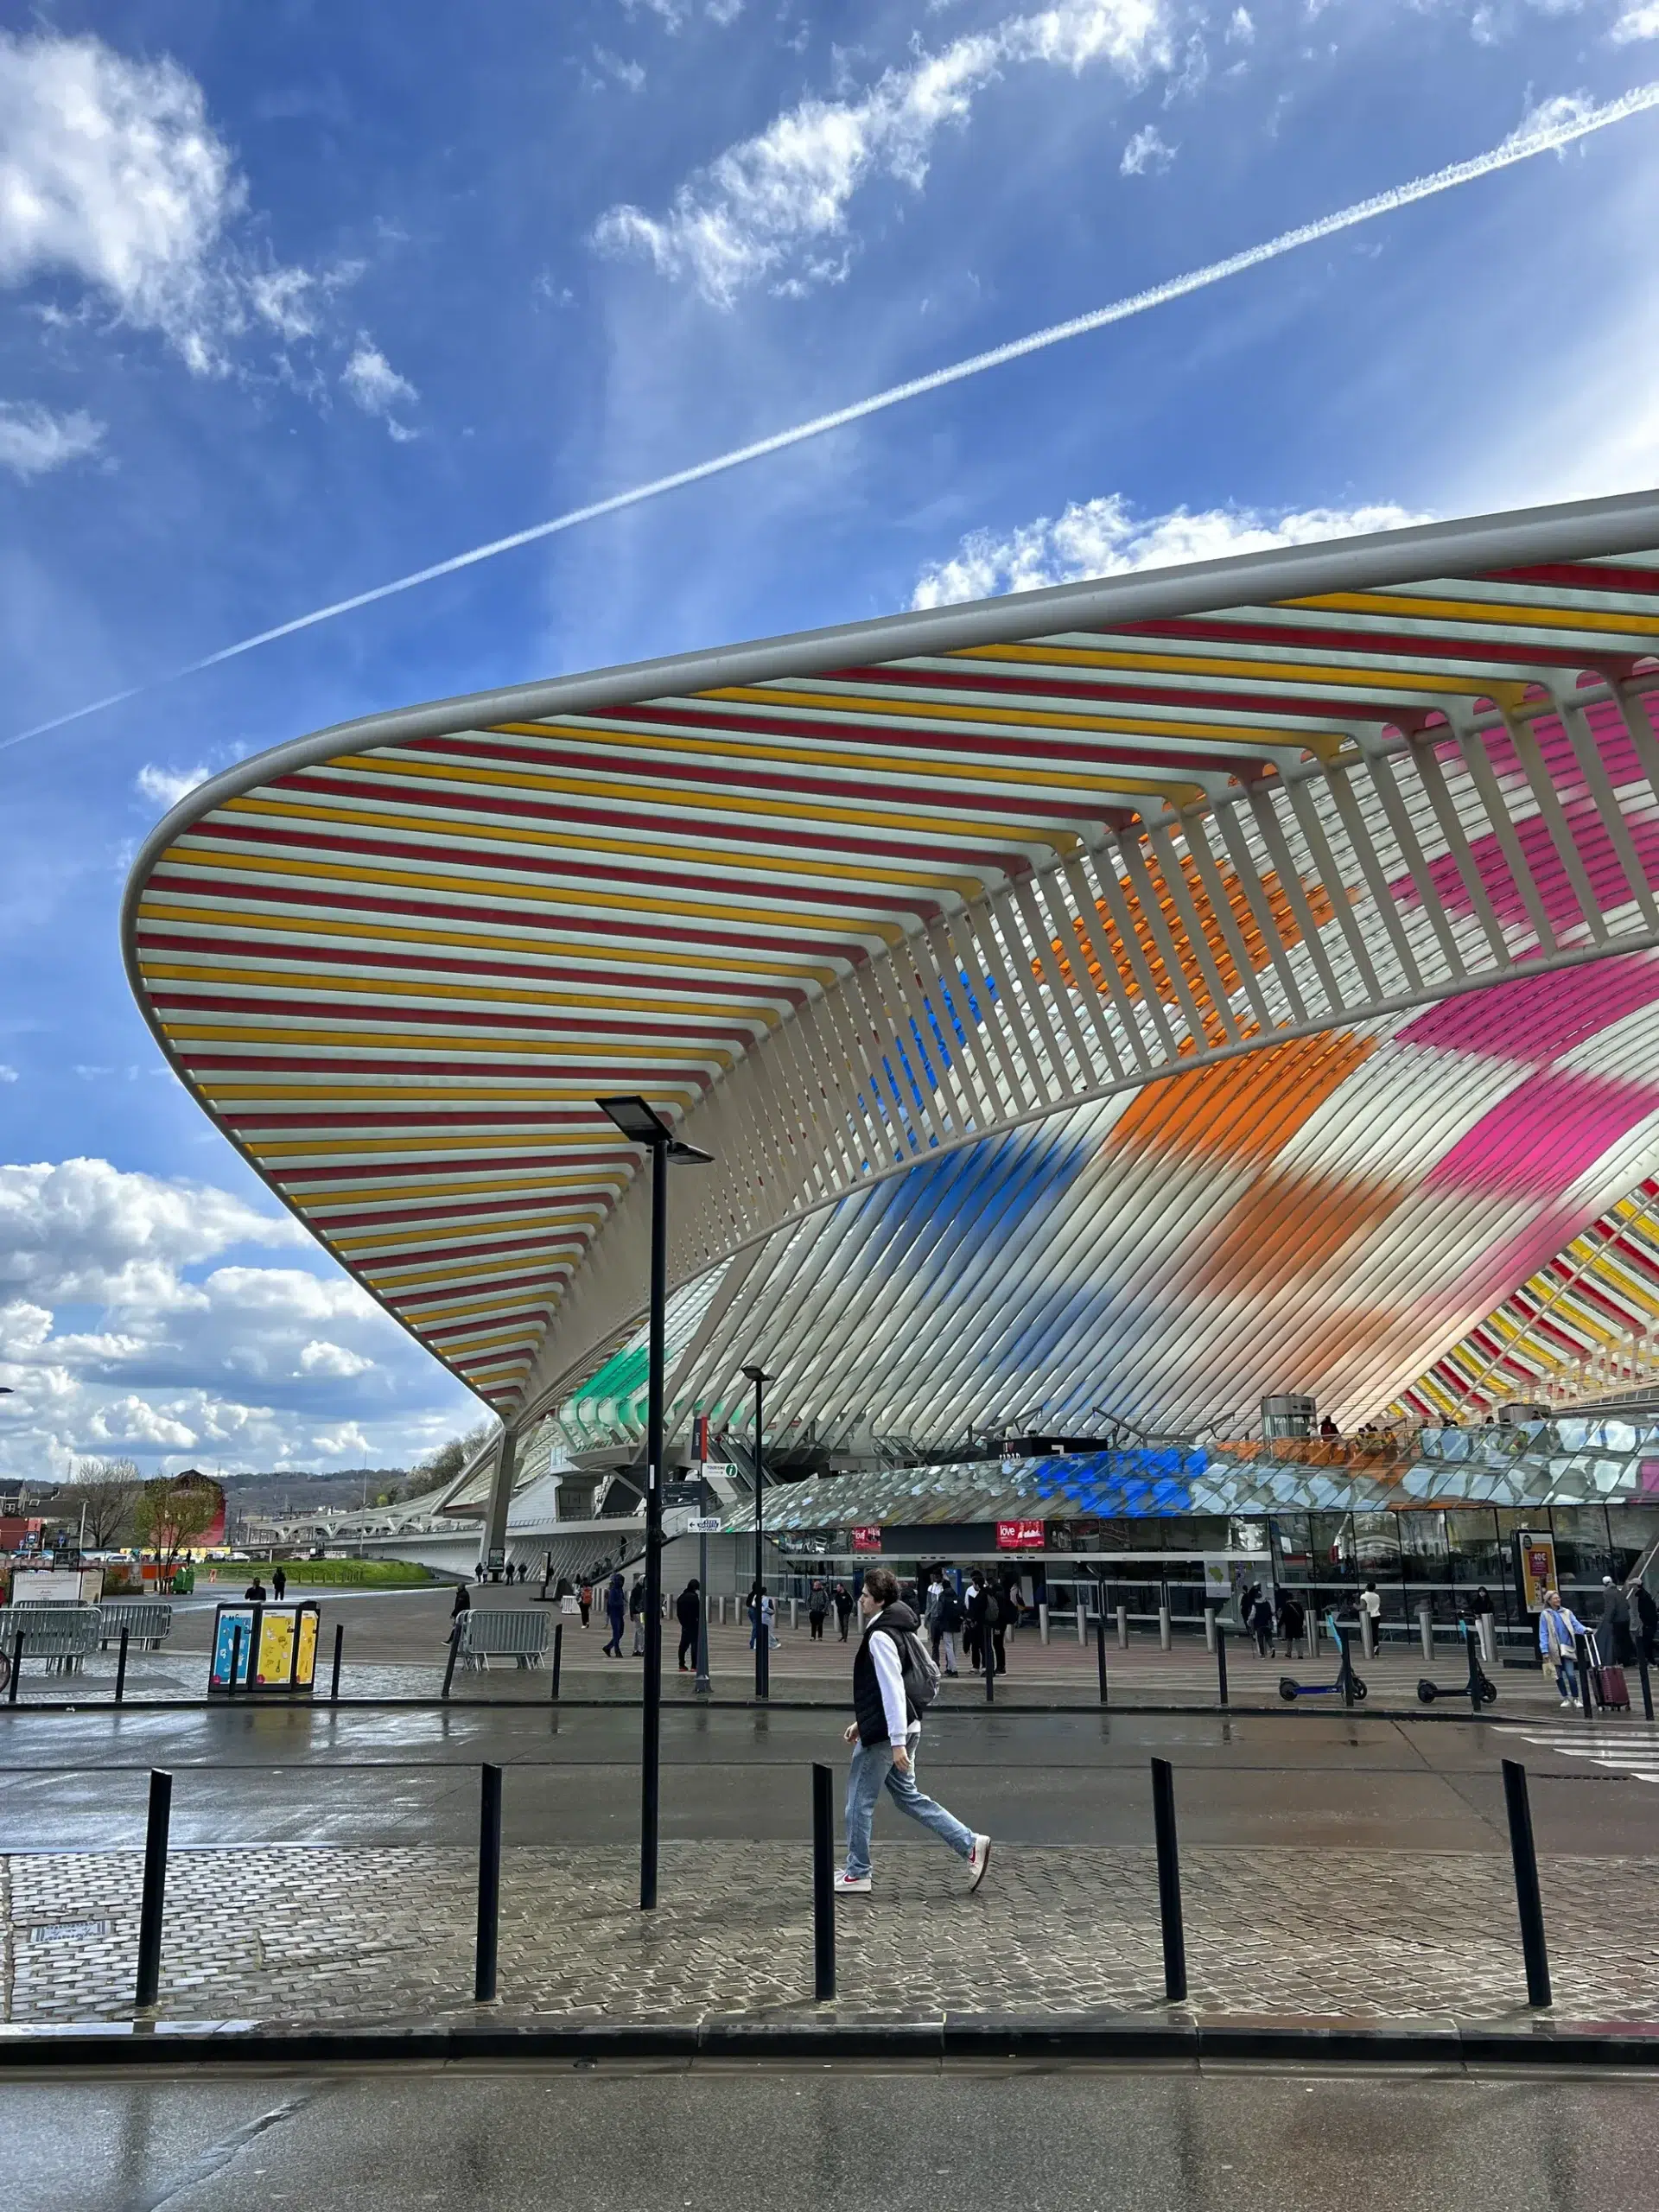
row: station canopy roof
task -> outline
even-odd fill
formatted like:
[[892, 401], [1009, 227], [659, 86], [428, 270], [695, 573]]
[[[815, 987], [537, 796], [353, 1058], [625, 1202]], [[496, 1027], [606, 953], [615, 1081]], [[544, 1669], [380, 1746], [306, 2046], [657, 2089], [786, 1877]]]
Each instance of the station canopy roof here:
[[[898, 946], [1146, 823], [1174, 823], [1353, 750], [1357, 732], [1416, 731], [1457, 710], [1518, 711], [1564, 675], [1645, 683], [1659, 652], [1659, 500], [1626, 500], [1448, 525], [1071, 587], [574, 677], [370, 718], [277, 747], [194, 791], [152, 834], [132, 874], [124, 925], [134, 990], [174, 1066], [222, 1131], [344, 1267], [453, 1371], [509, 1416], [549, 1367], [548, 1335], [640, 1161], [594, 1101], [638, 1091], [683, 1122], [761, 1046]], [[1214, 942], [1175, 944], [1176, 964], [1215, 976]], [[1177, 938], [1192, 909], [1174, 899], [1162, 920]], [[1446, 1307], [1438, 1351], [1456, 1341], [1458, 1313]]]

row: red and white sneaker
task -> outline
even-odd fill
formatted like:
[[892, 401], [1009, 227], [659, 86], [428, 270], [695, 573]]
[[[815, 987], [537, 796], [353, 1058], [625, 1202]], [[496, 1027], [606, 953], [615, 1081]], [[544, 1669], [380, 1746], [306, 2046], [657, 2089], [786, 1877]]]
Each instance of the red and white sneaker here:
[[833, 1889], [836, 1895], [868, 1894], [872, 1888], [871, 1876], [856, 1876], [843, 1869], [835, 1878]]
[[968, 1887], [970, 1893], [976, 1890], [984, 1878], [988, 1867], [991, 1847], [991, 1840], [988, 1835], [976, 1834], [974, 1838], [972, 1852], [968, 1861], [969, 1878]]

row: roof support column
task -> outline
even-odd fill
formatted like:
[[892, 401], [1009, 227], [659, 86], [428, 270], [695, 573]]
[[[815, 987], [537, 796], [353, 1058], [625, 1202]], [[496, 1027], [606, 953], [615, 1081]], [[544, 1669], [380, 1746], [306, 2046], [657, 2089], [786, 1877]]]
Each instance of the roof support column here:
[[483, 1556], [486, 1567], [499, 1563], [495, 1555], [505, 1551], [509, 1507], [512, 1491], [516, 1465], [517, 1433], [512, 1427], [505, 1425], [492, 1484], [485, 1522]]

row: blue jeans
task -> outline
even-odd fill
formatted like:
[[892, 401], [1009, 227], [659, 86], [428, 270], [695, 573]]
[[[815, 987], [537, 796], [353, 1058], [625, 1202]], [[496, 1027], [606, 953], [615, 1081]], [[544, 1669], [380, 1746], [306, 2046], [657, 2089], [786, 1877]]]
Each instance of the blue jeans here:
[[1576, 1701], [1578, 1695], [1576, 1668], [1574, 1660], [1560, 1653], [1556, 1660], [1556, 1677], [1558, 1687], [1563, 1697]]
[[869, 1876], [871, 1827], [876, 1802], [883, 1781], [897, 1807], [941, 1838], [961, 1857], [967, 1859], [973, 1851], [974, 1833], [918, 1788], [913, 1770], [919, 1739], [919, 1729], [911, 1732], [909, 1745], [912, 1772], [902, 1775], [893, 1764], [892, 1747], [885, 1743], [871, 1746], [855, 1744], [850, 1766], [845, 1810], [848, 1873], [860, 1878]]

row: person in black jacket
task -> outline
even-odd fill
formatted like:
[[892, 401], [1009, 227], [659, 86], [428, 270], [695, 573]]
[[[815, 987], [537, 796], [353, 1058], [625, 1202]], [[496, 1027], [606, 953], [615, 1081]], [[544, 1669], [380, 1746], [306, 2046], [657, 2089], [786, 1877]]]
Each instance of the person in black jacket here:
[[844, 1582], [837, 1581], [832, 1595], [838, 1622], [840, 1641], [848, 1641], [850, 1619], [854, 1610], [854, 1600], [850, 1592]]
[[875, 1802], [884, 1783], [898, 1808], [942, 1839], [967, 1864], [969, 1890], [977, 1889], [988, 1861], [990, 1838], [969, 1829], [917, 1787], [914, 1769], [921, 1733], [921, 1711], [911, 1688], [925, 1662], [916, 1645], [917, 1614], [899, 1600], [897, 1580], [889, 1569], [876, 1567], [864, 1576], [858, 1607], [865, 1631], [855, 1655], [853, 1674], [855, 1718], [844, 1732], [844, 1740], [854, 1747], [846, 1802], [847, 1859], [834, 1886], [838, 1893], [867, 1893], [871, 1890], [870, 1834]]
[[1630, 1586], [1630, 1598], [1633, 1627], [1641, 1657], [1651, 1669], [1656, 1663], [1656, 1643], [1659, 1637], [1659, 1605], [1643, 1581], [1634, 1580]]
[[688, 1653], [695, 1666], [702, 1610], [700, 1581], [695, 1577], [690, 1580], [676, 1601], [676, 1613], [680, 1630], [678, 1656], [678, 1671], [688, 1671]]

